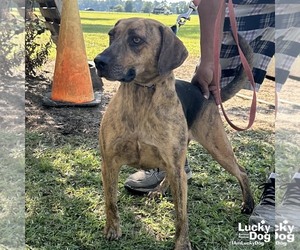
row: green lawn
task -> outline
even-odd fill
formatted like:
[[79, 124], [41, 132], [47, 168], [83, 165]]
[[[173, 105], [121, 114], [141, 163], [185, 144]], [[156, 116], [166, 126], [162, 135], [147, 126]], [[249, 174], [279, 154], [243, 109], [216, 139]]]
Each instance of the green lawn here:
[[[113, 27], [117, 20], [124, 18], [136, 17], [151, 18], [157, 20], [170, 27], [175, 24], [178, 15], [160, 15], [137, 13], [115, 13], [93, 12], [81, 12], [81, 18], [88, 58], [92, 59], [100, 52], [108, 46], [108, 38], [107, 34], [109, 30]], [[199, 56], [199, 22], [198, 18], [195, 14], [190, 21], [187, 21], [185, 25], [180, 28], [177, 34], [179, 38], [183, 41], [188, 50], [191, 55], [195, 56]]]
[[[7, 128], [0, 132], [0, 198], [0, 249], [10, 249], [21, 250], [24, 243], [24, 221], [25, 217], [23, 208], [24, 206], [24, 165], [24, 133], [23, 129], [10, 131]], [[11, 248], [2, 248], [2, 246], [8, 246]]]
[[[55, 136], [45, 133], [28, 132], [26, 138], [26, 238], [28, 249], [126, 249], [130, 250], [134, 248], [151, 250], [164, 249], [172, 249], [174, 233], [174, 210], [171, 196], [167, 195], [158, 202], [142, 196], [131, 196], [123, 187], [124, 179], [135, 170], [128, 167], [123, 167], [120, 177], [119, 186], [119, 207], [122, 224], [123, 236], [121, 240], [110, 242], [103, 237], [102, 233], [105, 222], [104, 209], [104, 201], [101, 178], [101, 161], [95, 138], [84, 138], [59, 135]], [[237, 226], [239, 222], [246, 225], [248, 221], [248, 216], [240, 214], [241, 192], [237, 181], [220, 167], [200, 145], [192, 144], [189, 148], [188, 155], [193, 172], [192, 181], [189, 185], [188, 198], [188, 211], [190, 230], [190, 238], [194, 249], [245, 249], [245, 247], [235, 247], [229, 244], [233, 240], [238, 240]], [[241, 164], [247, 167], [252, 183], [252, 187], [257, 201], [261, 193], [257, 186], [265, 181], [266, 176], [274, 164], [273, 136], [269, 137], [270, 131], [250, 131], [240, 135], [236, 132], [230, 134], [234, 147]], [[256, 249], [272, 249], [271, 244]]]
[[[31, 130], [26, 132], [26, 239], [27, 249], [68, 250], [125, 250], [140, 249], [151, 250], [172, 249], [174, 233], [174, 212], [172, 200], [170, 194], [158, 201], [152, 200], [145, 196], [133, 196], [127, 193], [123, 186], [125, 178], [135, 170], [128, 167], [122, 167], [119, 183], [119, 207], [122, 224], [123, 235], [121, 240], [110, 242], [105, 239], [102, 233], [105, 222], [104, 209], [104, 201], [101, 177], [101, 159], [97, 144], [97, 138], [51, 134], [47, 132], [36, 132]], [[249, 216], [240, 214], [241, 196], [241, 191], [236, 179], [231, 176], [220, 167], [202, 147], [196, 144], [190, 144], [188, 155], [193, 173], [192, 181], [189, 185], [188, 198], [188, 212], [190, 232], [190, 237], [193, 249], [225, 249], [274, 249], [274, 244], [256, 247], [234, 246], [229, 243], [234, 240], [239, 240], [237, 228], [239, 222], [247, 226]], [[258, 185], [264, 182], [266, 177], [274, 166], [274, 136], [271, 130], [251, 130], [241, 133], [229, 131], [229, 136], [241, 165], [246, 167], [250, 177], [256, 202], [261, 194]], [[88, 58], [92, 59], [107, 46], [108, 42], [107, 32], [119, 18], [135, 16], [150, 17], [146, 14], [130, 14], [87, 12], [81, 12], [82, 22]], [[184, 42], [192, 56], [199, 56], [198, 17], [193, 16], [191, 21], [181, 28], [178, 35]], [[177, 16], [149, 15], [169, 26], [173, 25]]]

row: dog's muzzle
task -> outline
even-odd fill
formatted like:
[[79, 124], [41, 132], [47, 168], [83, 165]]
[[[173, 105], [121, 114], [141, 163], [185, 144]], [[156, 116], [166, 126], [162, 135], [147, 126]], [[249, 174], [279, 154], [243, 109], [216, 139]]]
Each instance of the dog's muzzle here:
[[99, 54], [94, 60], [95, 65], [97, 69], [98, 76], [100, 77], [104, 77], [108, 80], [118, 81], [125, 82], [131, 82], [136, 76], [136, 72], [134, 68], [131, 68], [127, 70], [126, 69], [124, 74], [124, 68], [120, 65], [113, 63], [110, 57], [102, 54]]

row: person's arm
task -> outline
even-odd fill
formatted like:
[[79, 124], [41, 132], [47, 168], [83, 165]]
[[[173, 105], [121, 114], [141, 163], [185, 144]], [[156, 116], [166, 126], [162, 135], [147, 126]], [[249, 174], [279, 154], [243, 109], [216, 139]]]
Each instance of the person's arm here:
[[[216, 90], [216, 84], [213, 78], [214, 65], [213, 58], [214, 50], [213, 46], [214, 42], [214, 38], [215, 22], [220, 6], [222, 0], [193, 0], [194, 4], [198, 6], [198, 11], [200, 23], [200, 38], [201, 58], [200, 63], [198, 67], [192, 80], [192, 82], [198, 84], [205, 98], [209, 99], [209, 92], [212, 91], [213, 95]], [[224, 23], [225, 11], [225, 7], [222, 11], [222, 23]], [[220, 39], [221, 38], [223, 32], [221, 27]]]

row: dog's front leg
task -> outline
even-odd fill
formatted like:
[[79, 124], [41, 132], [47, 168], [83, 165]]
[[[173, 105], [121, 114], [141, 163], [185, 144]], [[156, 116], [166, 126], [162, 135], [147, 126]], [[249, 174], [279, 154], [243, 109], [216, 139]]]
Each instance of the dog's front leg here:
[[102, 176], [104, 192], [105, 200], [106, 223], [105, 230], [104, 228], [104, 233], [107, 239], [112, 240], [120, 238], [122, 234], [120, 226], [120, 220], [118, 212], [117, 203], [117, 193], [118, 179], [120, 167], [115, 164], [109, 164], [109, 166], [107, 161], [103, 160], [102, 165]]
[[188, 230], [187, 207], [187, 181], [186, 174], [184, 170], [184, 166], [185, 158], [180, 162], [182, 163], [175, 163], [181, 166], [173, 166], [167, 168], [169, 180], [170, 185], [172, 194], [174, 200], [174, 204], [176, 213], [176, 220], [175, 225], [176, 229], [175, 240], [175, 250], [191, 250], [191, 245], [188, 236]]

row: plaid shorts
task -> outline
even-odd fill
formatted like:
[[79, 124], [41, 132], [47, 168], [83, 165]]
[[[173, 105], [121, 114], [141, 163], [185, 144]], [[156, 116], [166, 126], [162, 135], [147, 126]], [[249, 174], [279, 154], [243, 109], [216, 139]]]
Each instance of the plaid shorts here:
[[[237, 22], [238, 33], [245, 38], [252, 48], [254, 53], [253, 70], [254, 78], [257, 90], [264, 80], [269, 63], [275, 52], [275, 7], [274, 0], [233, 0], [235, 13]], [[234, 77], [240, 69], [241, 64], [237, 48], [231, 33], [231, 28], [227, 9], [224, 24], [224, 30], [220, 56], [220, 61], [222, 68], [222, 72], [221, 85], [224, 86], [228, 84]]]
[[276, 6], [276, 31], [275, 35], [276, 49], [276, 59], [275, 63], [276, 71], [276, 87], [279, 91], [288, 77], [290, 72], [290, 69], [297, 56], [299, 55], [300, 47], [300, 5], [296, 1], [288, 0], [283, 1], [277, 1], [279, 2]]
[[[300, 6], [297, 0], [276, 0], [276, 5], [274, 0], [233, 0], [237, 21], [238, 31], [249, 43], [253, 49], [254, 53], [254, 64], [253, 73], [257, 90], [262, 83], [265, 77], [268, 65], [275, 52], [275, 41], [276, 43], [276, 86], [278, 91], [289, 76], [291, 66], [299, 54], [300, 48]], [[224, 26], [224, 35], [222, 43], [220, 57], [222, 68], [222, 74], [221, 85], [224, 86], [232, 80], [241, 66], [237, 48], [232, 37], [230, 23], [228, 15], [228, 10], [226, 10], [226, 14]]]

